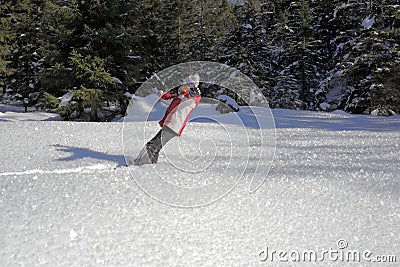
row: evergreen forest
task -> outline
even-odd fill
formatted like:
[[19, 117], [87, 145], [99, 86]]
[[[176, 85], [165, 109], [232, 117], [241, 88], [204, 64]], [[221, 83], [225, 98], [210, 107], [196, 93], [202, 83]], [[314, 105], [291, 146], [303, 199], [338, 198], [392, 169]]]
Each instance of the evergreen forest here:
[[[222, 63], [240, 70], [254, 81], [267, 99], [271, 108], [333, 111], [340, 110], [356, 114], [376, 114], [386, 116], [400, 113], [400, 0], [169, 0], [0, 0], [0, 101], [7, 103], [19, 101], [26, 106], [60, 113], [65, 120], [111, 120], [124, 114], [129, 98], [127, 92], [133, 95], [143, 82], [159, 71], [179, 63], [194, 61], [210, 61]], [[207, 88], [201, 88], [207, 97]]]

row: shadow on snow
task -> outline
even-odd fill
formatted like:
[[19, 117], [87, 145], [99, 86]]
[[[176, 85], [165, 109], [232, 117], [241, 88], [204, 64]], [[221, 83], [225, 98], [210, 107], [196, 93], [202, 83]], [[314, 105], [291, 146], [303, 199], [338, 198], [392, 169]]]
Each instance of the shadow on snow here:
[[68, 146], [58, 144], [56, 145], [52, 145], [57, 148], [58, 151], [61, 151], [67, 153], [71, 153], [71, 155], [63, 158], [58, 159], [58, 161], [70, 161], [87, 158], [99, 159], [100, 160], [109, 161], [117, 163], [117, 167], [124, 166], [126, 166], [126, 163], [124, 155], [112, 155], [101, 152], [95, 151], [87, 148], [83, 148]]

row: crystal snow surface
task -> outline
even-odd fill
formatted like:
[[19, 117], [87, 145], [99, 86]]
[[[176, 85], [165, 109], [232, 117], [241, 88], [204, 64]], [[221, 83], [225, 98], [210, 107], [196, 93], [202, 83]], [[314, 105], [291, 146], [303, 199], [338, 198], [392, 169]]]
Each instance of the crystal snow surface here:
[[[233, 180], [241, 177], [244, 163], [253, 164], [250, 152], [257, 146], [232, 144], [219, 126], [208, 122], [190, 122], [184, 136], [167, 144], [158, 165], [142, 166], [139, 170], [125, 168], [124, 149], [121, 143], [122, 123], [82, 123], [51, 121], [18, 121], [1, 123], [0, 134], [1, 151], [0, 182], [0, 261], [3, 266], [34, 266], [38, 265], [59, 266], [244, 266], [286, 264], [291, 262], [260, 261], [260, 253], [266, 249], [290, 251], [338, 249], [337, 242], [341, 238], [347, 241], [349, 250], [370, 251], [375, 255], [396, 255], [400, 261], [400, 176], [399, 171], [400, 117], [381, 118], [340, 113], [326, 113], [280, 110], [273, 110], [276, 127], [276, 152], [272, 167], [261, 187], [253, 195], [248, 192], [250, 177], [245, 174], [234, 189], [219, 201], [197, 208], [180, 208], [168, 206], [147, 195], [135, 182], [132, 176], [159, 173], [169, 182], [184, 186], [199, 186], [212, 182], [213, 174]], [[193, 175], [183, 175], [171, 166], [169, 159], [176, 164], [185, 160], [197, 161], [205, 169]], [[131, 122], [133, 143], [137, 142], [137, 150], [142, 146], [141, 131], [135, 133], [134, 128], [141, 129], [140, 122]], [[239, 131], [231, 130], [230, 140], [247, 140]], [[325, 258], [323, 265], [344, 265], [339, 261], [330, 261]], [[157, 125], [149, 124], [149, 136], [158, 131]], [[201, 138], [205, 140], [200, 146], [190, 146]], [[302, 262], [298, 265], [307, 266], [310, 262]], [[261, 129], [249, 129], [255, 133]], [[178, 158], [187, 153], [184, 159]]]

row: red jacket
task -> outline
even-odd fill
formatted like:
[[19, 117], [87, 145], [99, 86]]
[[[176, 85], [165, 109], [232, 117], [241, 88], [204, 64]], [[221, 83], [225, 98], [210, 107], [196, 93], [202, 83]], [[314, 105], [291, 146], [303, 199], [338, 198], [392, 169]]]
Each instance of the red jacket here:
[[172, 130], [177, 133], [178, 136], [181, 136], [183, 130], [187, 123], [189, 118], [193, 111], [198, 105], [202, 96], [199, 94], [193, 97], [190, 96], [188, 91], [186, 93], [179, 95], [175, 94], [163, 93], [160, 97], [165, 100], [173, 99], [173, 100], [167, 109], [163, 119], [159, 123], [161, 127], [166, 126]]

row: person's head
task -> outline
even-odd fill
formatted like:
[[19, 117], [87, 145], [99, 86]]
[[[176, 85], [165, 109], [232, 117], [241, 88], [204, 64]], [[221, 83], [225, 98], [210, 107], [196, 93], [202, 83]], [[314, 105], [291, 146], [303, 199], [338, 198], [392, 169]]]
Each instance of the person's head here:
[[186, 85], [182, 85], [179, 90], [179, 94], [184, 94], [188, 92], [189, 92], [190, 88], [190, 86], [185, 84]]
[[198, 74], [192, 74], [194, 75], [190, 75], [187, 79], [187, 83], [186, 83], [190, 88], [194, 88], [199, 86], [200, 78]]

